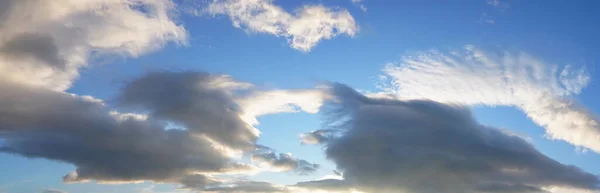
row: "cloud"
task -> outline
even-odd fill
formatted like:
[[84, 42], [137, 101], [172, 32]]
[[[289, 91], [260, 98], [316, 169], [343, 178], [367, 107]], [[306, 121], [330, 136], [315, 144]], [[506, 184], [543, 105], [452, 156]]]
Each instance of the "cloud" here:
[[223, 88], [219, 86], [215, 86], [214, 80], [233, 82], [232, 80], [219, 78], [206, 73], [188, 72], [175, 73], [167, 72], [158, 72], [146, 75], [133, 81], [122, 89], [122, 93], [118, 98], [119, 103], [125, 106], [146, 111], [152, 116], [167, 120], [182, 125], [186, 128], [193, 134], [204, 135], [228, 147], [248, 150], [253, 148], [253, 144], [258, 137], [258, 131], [240, 118], [241, 111], [234, 102], [230, 87]]
[[322, 180], [303, 182], [298, 183], [294, 185], [283, 185], [262, 181], [241, 180], [227, 181], [223, 181], [212, 183], [198, 189], [190, 189], [193, 191], [227, 193], [273, 193], [361, 193], [361, 192], [347, 187], [344, 181], [338, 180], [333, 180]]
[[238, 193], [259, 192], [263, 193], [274, 192], [287, 192], [286, 188], [285, 186], [273, 184], [268, 182], [254, 181], [237, 181], [239, 182], [229, 183], [223, 184], [212, 187], [205, 188], [203, 191], [205, 192], [234, 193]]
[[350, 13], [346, 10], [342, 9], [333, 9], [327, 8], [321, 5], [309, 5], [296, 9], [292, 15], [280, 7], [276, 5], [270, 0], [214, 0], [205, 10], [212, 15], [223, 14], [229, 16], [235, 27], [255, 32], [264, 33], [287, 38], [289, 43], [292, 48], [306, 52], [310, 51], [314, 47], [323, 39], [331, 39], [336, 36], [344, 34], [350, 36], [354, 36], [358, 31], [358, 27]]
[[143, 1], [121, 0], [91, 0], [87, 1], [71, 0], [62, 1], [58, 3], [54, 1], [36, 0], [25, 1], [17, 0], [7, 0], [0, 4], [0, 57], [0, 71], [4, 79], [31, 85], [47, 87], [56, 90], [66, 90], [78, 75], [78, 69], [88, 65], [87, 61], [100, 55], [115, 54], [134, 57], [158, 49], [169, 42], [185, 43], [187, 36], [185, 29], [173, 20], [174, 4], [169, 0], [155, 0]]
[[[40, 0], [22, 1], [11, 0], [0, 2], [0, 86], [4, 92], [0, 92], [0, 152], [35, 158], [43, 158], [69, 163], [76, 166], [76, 170], [62, 177], [65, 182], [131, 183], [149, 180], [155, 182], [180, 183], [187, 186], [214, 183], [213, 175], [222, 175], [258, 172], [258, 167], [241, 162], [234, 156], [243, 153], [252, 154], [259, 131], [253, 127], [257, 123], [256, 116], [279, 112], [290, 112], [291, 107], [298, 107], [302, 110], [313, 112], [320, 107], [320, 102], [287, 101], [283, 97], [294, 96], [295, 91], [260, 91], [252, 88], [252, 84], [235, 81], [230, 76], [220, 76], [203, 73], [153, 73], [145, 75], [125, 85], [114, 104], [106, 105], [104, 101], [88, 96], [80, 96], [64, 92], [78, 76], [80, 68], [88, 66], [88, 61], [101, 61], [108, 55], [135, 57], [158, 49], [171, 42], [186, 44], [187, 32], [176, 20], [175, 4], [169, 0], [93, 0], [87, 1], [69, 0], [59, 3]], [[277, 104], [263, 108], [249, 105], [259, 103], [258, 99], [276, 93], [284, 93]], [[233, 92], [240, 90], [248, 91], [248, 96], [234, 96]], [[160, 86], [169, 93], [153, 92], [156, 86]], [[201, 178], [213, 180], [202, 183]], [[173, 125], [181, 128], [172, 129]]]
[[[211, 177], [215, 175], [250, 174], [260, 171], [256, 166], [244, 163], [237, 159], [231, 151], [253, 155], [259, 133], [251, 125], [242, 119], [242, 108], [234, 101], [244, 96], [233, 95], [235, 90], [252, 88], [250, 84], [236, 81], [226, 76], [212, 75], [200, 72], [155, 72], [147, 74], [128, 83], [122, 88], [110, 109], [101, 100], [28, 85], [0, 81], [0, 90], [7, 91], [0, 93], [0, 137], [3, 141], [0, 145], [0, 152], [13, 154], [34, 158], [42, 158], [61, 161], [75, 165], [77, 169], [63, 177], [64, 182], [80, 182], [95, 181], [101, 183], [127, 183], [149, 181], [169, 183], [179, 183], [186, 187], [196, 187], [220, 181]], [[276, 158], [280, 161], [287, 159], [296, 161], [297, 165], [294, 169], [300, 172], [309, 172], [317, 166], [296, 158]], [[181, 129], [169, 129], [169, 125], [180, 125]], [[139, 113], [120, 113], [126, 111], [131, 111]]]
[[367, 7], [363, 4], [363, 0], [351, 0], [352, 4], [359, 6], [359, 7], [363, 12], [367, 12]]
[[353, 191], [353, 184], [351, 184], [343, 179], [321, 179], [323, 180], [319, 180], [300, 182], [296, 183], [293, 187], [305, 189], [310, 190], [323, 190], [329, 192], [351, 192], [352, 189]]
[[219, 183], [219, 180], [205, 175], [200, 175], [196, 174], [198, 175], [188, 175], [180, 179], [179, 182], [182, 186], [180, 189], [202, 189], [206, 187], [206, 186], [210, 184]]
[[0, 96], [3, 103], [1, 110], [3, 120], [0, 126], [0, 136], [3, 140], [0, 152], [9, 153], [30, 157], [38, 157], [67, 162], [76, 165], [77, 169], [63, 178], [65, 182], [82, 182], [92, 180], [108, 183], [133, 182], [146, 180], [165, 181], [171, 181], [180, 176], [192, 172], [207, 172], [227, 170], [232, 164], [229, 158], [217, 149], [213, 148], [210, 141], [190, 135], [190, 131], [184, 130], [165, 130], [165, 124], [153, 117], [146, 120], [142, 120], [134, 118], [116, 119], [107, 113], [105, 108], [97, 103], [86, 101], [68, 94], [47, 90], [24, 88], [21, 84], [16, 88], [1, 83], [2, 90], [9, 91], [9, 95]]
[[523, 111], [532, 121], [546, 129], [546, 134], [549, 138], [563, 140], [574, 145], [591, 149], [600, 153], [600, 131], [597, 118], [570, 97], [579, 94], [587, 85], [590, 79], [584, 69], [577, 69], [567, 65], [562, 68], [556, 65], [548, 65], [539, 60], [524, 53], [505, 53], [498, 55], [485, 52], [468, 45], [465, 49], [448, 53], [437, 51], [427, 52], [405, 57], [400, 63], [387, 65], [384, 69], [389, 84], [382, 84], [380, 88], [386, 93], [394, 94], [399, 99], [427, 99], [445, 103], [458, 103], [466, 105], [513, 106]]
[[68, 192], [54, 189], [45, 189], [41, 191], [43, 192], [41, 193], [66, 193]]
[[24, 33], [18, 35], [7, 41], [0, 48], [0, 53], [4, 55], [3, 57], [10, 58], [13, 60], [26, 59], [24, 58], [31, 57], [41, 62], [39, 63], [45, 64], [61, 69], [65, 68], [65, 64], [61, 57], [57, 46], [54, 41], [53, 37], [29, 33]]
[[258, 125], [257, 116], [272, 114], [303, 111], [309, 113], [317, 113], [325, 100], [327, 99], [327, 95], [319, 89], [300, 89], [298, 90], [278, 90], [256, 91], [246, 96], [236, 98], [235, 100], [240, 106], [244, 112], [243, 117], [247, 122], [253, 125]]
[[574, 166], [562, 164], [542, 154], [527, 142], [519, 137], [506, 134], [501, 130], [479, 124], [473, 118], [470, 111], [465, 107], [423, 100], [412, 100], [404, 101], [393, 99], [379, 99], [367, 97], [341, 84], [334, 84], [331, 89], [335, 99], [328, 105], [327, 120], [346, 120], [344, 124], [337, 124], [336, 128], [345, 130], [340, 137], [325, 142], [325, 152], [328, 159], [332, 160], [343, 173], [343, 181], [336, 180], [322, 181], [314, 184], [327, 187], [331, 184], [341, 183], [365, 192], [404, 192], [419, 193], [438, 192], [443, 193], [468, 192], [542, 192], [551, 187], [567, 187], [571, 189], [592, 191], [600, 189], [600, 181], [597, 176], [588, 173]]
[[496, 8], [499, 8], [501, 10], [505, 10], [509, 8], [510, 8], [510, 4], [507, 3], [499, 0], [487, 0], [486, 2], [487, 4]]
[[[317, 89], [293, 90], [262, 90], [250, 89], [254, 85], [236, 81], [227, 76], [210, 75], [206, 73], [190, 72], [173, 73], [169, 72], [159, 72], [147, 75], [128, 84], [124, 89], [118, 101], [125, 106], [135, 107], [139, 106], [154, 116], [170, 120], [182, 124], [191, 131], [208, 136], [221, 142], [230, 147], [237, 148], [252, 148], [251, 144], [258, 138], [259, 131], [252, 126], [260, 124], [255, 117], [268, 114], [303, 111], [316, 114], [326, 97], [322, 91]], [[233, 95], [237, 91], [248, 91], [247, 95]], [[212, 120], [222, 120], [217, 122]], [[208, 124], [214, 122], [214, 125]]]
[[268, 148], [260, 148], [251, 157], [251, 161], [257, 165], [277, 172], [285, 172], [292, 171], [299, 174], [304, 175], [314, 172], [318, 170], [320, 166], [301, 159], [295, 158], [290, 154], [281, 153], [277, 154], [272, 149]]
[[500, 0], [488, 0], [485, 2], [489, 5], [496, 6], [494, 7], [500, 6], [501, 2], [500, 4]]
[[314, 145], [315, 144], [320, 144], [325, 143], [332, 139], [336, 138], [340, 134], [340, 130], [332, 129], [321, 129], [323, 130], [310, 131], [312, 132], [305, 133], [300, 135], [301, 143], [304, 144]]

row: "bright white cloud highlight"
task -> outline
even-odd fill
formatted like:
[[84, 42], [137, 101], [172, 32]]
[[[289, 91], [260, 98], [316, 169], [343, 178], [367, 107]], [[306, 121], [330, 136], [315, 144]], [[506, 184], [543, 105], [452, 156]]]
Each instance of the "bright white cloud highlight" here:
[[505, 53], [498, 55], [488, 53], [467, 45], [465, 49], [448, 53], [437, 51], [426, 52], [404, 57], [399, 63], [387, 65], [383, 70], [386, 75], [382, 79], [384, 83], [379, 86], [387, 93], [392, 93], [401, 99], [428, 99], [448, 103], [459, 103], [468, 105], [511, 106], [519, 108], [535, 123], [545, 128], [549, 138], [563, 140], [575, 145], [591, 149], [600, 153], [600, 130], [597, 119], [569, 97], [580, 93], [590, 80], [584, 69], [575, 69], [569, 66], [560, 67], [556, 65], [548, 65], [539, 60], [524, 53]]
[[307, 52], [317, 45], [320, 40], [332, 38], [339, 35], [345, 34], [349, 36], [353, 36], [358, 32], [358, 28], [351, 14], [346, 9], [335, 9], [327, 8], [321, 5], [309, 5], [296, 9], [293, 14], [276, 5], [270, 0], [215, 0], [207, 7], [207, 12], [213, 14], [224, 14], [230, 17], [235, 27], [255, 32], [266, 33], [281, 37], [286, 37], [291, 47], [295, 49]]
[[280, 90], [258, 91], [247, 96], [239, 98], [235, 101], [239, 104], [243, 111], [242, 118], [251, 125], [258, 125], [257, 117], [263, 115], [281, 113], [297, 112], [302, 111], [309, 113], [317, 113], [327, 97], [326, 93], [319, 89], [305, 89], [303, 90]]

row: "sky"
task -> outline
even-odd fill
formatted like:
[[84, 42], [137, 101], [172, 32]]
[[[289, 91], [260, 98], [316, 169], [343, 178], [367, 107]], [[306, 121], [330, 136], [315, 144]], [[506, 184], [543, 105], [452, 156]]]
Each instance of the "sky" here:
[[194, 192], [243, 193], [255, 192], [272, 193], [305, 192], [328, 193], [600, 193], [600, 119], [599, 82], [600, 18], [598, 2], [487, 0], [442, 1], [320, 0], [293, 1], [277, 0], [0, 0], [0, 193], [190, 193]]

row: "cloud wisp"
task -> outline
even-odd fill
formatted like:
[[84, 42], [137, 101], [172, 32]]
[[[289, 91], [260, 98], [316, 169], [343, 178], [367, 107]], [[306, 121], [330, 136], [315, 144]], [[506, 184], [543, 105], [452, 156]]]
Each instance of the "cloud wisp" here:
[[234, 27], [239, 28], [253, 32], [265, 33], [280, 37], [286, 37], [289, 43], [292, 48], [302, 51], [307, 52], [314, 48], [321, 40], [331, 39], [337, 36], [342, 35], [354, 36], [359, 30], [351, 14], [346, 9], [333, 9], [325, 7], [321, 5], [309, 5], [296, 9], [293, 14], [274, 4], [272, 0], [214, 0], [206, 9], [207, 12], [214, 15], [226, 15], [232, 20]]
[[352, 4], [353, 4], [359, 7], [363, 12], [367, 12], [367, 8], [364, 4], [363, 0], [351, 0]]
[[600, 179], [596, 176], [586, 172], [574, 166], [565, 165], [542, 154], [520, 137], [509, 135], [498, 129], [481, 125], [474, 120], [469, 110], [465, 107], [424, 100], [405, 100], [369, 98], [344, 85], [334, 84], [332, 89], [334, 100], [327, 105], [326, 120], [345, 120], [344, 123], [335, 123], [336, 130], [342, 129], [343, 133], [338, 137], [323, 142], [327, 158], [333, 161], [343, 174], [343, 180], [324, 180], [307, 183], [323, 187], [352, 188], [367, 192], [400, 193], [404, 192], [419, 193], [437, 192], [444, 193], [463, 192], [467, 193], [498, 192], [510, 193], [535, 192], [556, 192], [554, 188], [590, 191], [597, 191], [600, 186]]
[[447, 103], [458, 103], [467, 105], [510, 106], [516, 107], [523, 111], [532, 121], [546, 129], [546, 134], [549, 138], [563, 140], [579, 147], [587, 148], [600, 153], [600, 128], [596, 117], [570, 97], [579, 94], [588, 83], [590, 79], [584, 69], [576, 69], [570, 66], [560, 67], [556, 65], [548, 65], [539, 60], [524, 53], [504, 53], [499, 55], [485, 52], [469, 45], [465, 49], [448, 53], [437, 51], [427, 52], [405, 57], [400, 63], [387, 65], [384, 69], [385, 75], [381, 87], [385, 93], [392, 94], [401, 99], [427, 99]]

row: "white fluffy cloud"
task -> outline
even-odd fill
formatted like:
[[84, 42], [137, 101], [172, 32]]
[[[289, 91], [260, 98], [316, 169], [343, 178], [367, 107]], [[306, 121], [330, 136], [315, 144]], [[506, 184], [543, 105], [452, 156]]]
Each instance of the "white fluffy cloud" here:
[[292, 48], [307, 52], [317, 45], [320, 40], [329, 39], [342, 34], [353, 36], [358, 32], [358, 27], [352, 16], [347, 10], [341, 9], [333, 9], [325, 7], [321, 5], [309, 5], [296, 9], [293, 14], [274, 4], [272, 0], [215, 0], [208, 6], [207, 11], [212, 14], [224, 14], [229, 16], [236, 28], [240, 28], [255, 32], [266, 33], [287, 38], [289, 43]]
[[465, 49], [448, 53], [437, 51], [427, 52], [405, 57], [399, 63], [387, 65], [384, 69], [386, 75], [381, 79], [385, 82], [380, 87], [387, 93], [391, 93], [401, 99], [428, 99], [448, 103], [457, 103], [469, 105], [512, 106], [519, 108], [535, 123], [545, 128], [549, 138], [564, 140], [574, 145], [591, 149], [600, 153], [600, 129], [596, 118], [573, 100], [571, 96], [579, 94], [590, 80], [584, 69], [575, 69], [569, 65], [562, 67], [547, 64], [524, 53], [505, 53], [498, 55], [487, 53], [472, 46], [466, 46]]
[[159, 48], [169, 42], [185, 43], [187, 35], [185, 29], [174, 21], [172, 14], [175, 5], [169, 0], [69, 0], [59, 1], [31, 0], [25, 1], [17, 0], [0, 1], [0, 71], [4, 79], [31, 85], [47, 87], [57, 90], [66, 90], [78, 75], [78, 69], [87, 65], [87, 61], [92, 57], [105, 54], [116, 54], [133, 57]]
[[256, 117], [263, 115], [279, 113], [303, 111], [309, 113], [317, 113], [327, 97], [325, 93], [318, 89], [304, 89], [302, 90], [280, 90], [258, 91], [237, 99], [235, 100], [243, 110], [244, 114], [242, 116], [245, 121], [252, 125], [257, 125], [258, 123]]

